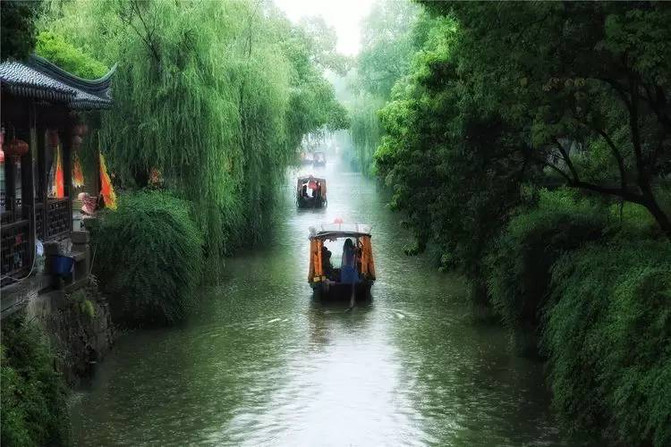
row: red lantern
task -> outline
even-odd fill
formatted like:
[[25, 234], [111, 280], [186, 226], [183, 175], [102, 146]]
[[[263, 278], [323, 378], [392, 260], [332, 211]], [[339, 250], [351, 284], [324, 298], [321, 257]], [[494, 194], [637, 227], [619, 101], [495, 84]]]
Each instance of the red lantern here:
[[17, 139], [18, 138], [13, 138], [8, 145], [7, 150], [7, 155], [8, 155], [17, 159], [24, 155], [26, 155], [29, 151], [29, 145], [25, 141]]

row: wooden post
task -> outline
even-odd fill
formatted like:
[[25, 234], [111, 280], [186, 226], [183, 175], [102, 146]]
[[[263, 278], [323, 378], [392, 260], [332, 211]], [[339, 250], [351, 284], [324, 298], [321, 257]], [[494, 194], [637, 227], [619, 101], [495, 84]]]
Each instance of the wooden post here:
[[72, 192], [72, 153], [73, 125], [71, 120], [67, 120], [65, 127], [59, 130], [61, 142], [63, 162], [64, 180], [64, 194], [67, 198], [70, 218], [69, 219], [69, 231], [72, 231], [73, 224], [72, 221], [73, 203]]
[[26, 128], [22, 129], [17, 129], [17, 137], [22, 140], [27, 142], [29, 146], [29, 150], [27, 154], [23, 155], [20, 160], [21, 168], [21, 218], [26, 219], [31, 219], [32, 213], [31, 211], [33, 194], [32, 176], [33, 170], [32, 157], [34, 142], [32, 141], [31, 126], [32, 118], [30, 118]]
[[5, 195], [5, 210], [12, 213], [12, 220], [14, 219], [16, 206], [16, 195], [15, 172], [14, 157], [10, 156], [6, 156], [5, 163], [4, 162], [6, 190]]
[[35, 106], [32, 100], [29, 106], [28, 128], [25, 134], [29, 143], [29, 150], [27, 154], [22, 157], [21, 164], [22, 202], [22, 213], [23, 217], [29, 220], [29, 232], [28, 236], [29, 244], [28, 254], [29, 258], [25, 261], [30, 265], [32, 265], [35, 249], [35, 230], [34, 187], [34, 172], [35, 168], [34, 159], [34, 155], [36, 152], [37, 138], [35, 126], [36, 126]]
[[42, 204], [41, 210], [42, 234], [37, 236], [45, 240], [47, 231], [47, 217], [48, 183], [48, 176], [46, 160], [47, 150], [46, 128], [40, 123], [37, 127], [37, 163], [38, 167], [37, 180], [37, 192], [36, 196]]

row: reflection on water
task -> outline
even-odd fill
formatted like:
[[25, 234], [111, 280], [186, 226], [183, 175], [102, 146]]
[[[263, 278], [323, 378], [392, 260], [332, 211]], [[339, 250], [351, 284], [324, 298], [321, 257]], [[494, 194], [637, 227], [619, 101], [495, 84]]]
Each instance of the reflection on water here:
[[[465, 287], [458, 278], [437, 273], [424, 259], [404, 257], [402, 247], [406, 241], [394, 215], [387, 211], [373, 183], [354, 173], [341, 172], [331, 164], [314, 172], [325, 176], [329, 183], [329, 206], [322, 210], [297, 211], [294, 207], [294, 173], [289, 174], [284, 200], [284, 218], [279, 224], [273, 242], [261, 249], [241, 254], [228, 262], [220, 286], [203, 291], [202, 305], [186, 325], [177, 328], [137, 332], [123, 337], [101, 367], [91, 388], [72, 397], [72, 420], [76, 442], [80, 445], [242, 445], [335, 446], [362, 445], [539, 446], [564, 444], [548, 409], [548, 396], [544, 390], [542, 366], [510, 355], [506, 335], [500, 328], [472, 326], [464, 300]], [[313, 300], [307, 280], [308, 227], [332, 219], [372, 223], [378, 280], [372, 289], [373, 300], [345, 313], [347, 304], [326, 304]]]

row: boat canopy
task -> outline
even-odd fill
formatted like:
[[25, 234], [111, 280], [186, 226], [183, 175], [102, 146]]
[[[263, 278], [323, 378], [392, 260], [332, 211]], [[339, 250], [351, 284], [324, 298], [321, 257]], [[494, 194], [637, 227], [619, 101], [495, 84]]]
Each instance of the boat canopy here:
[[300, 182], [304, 183], [309, 181], [312, 180], [316, 182], [325, 183], [326, 181], [326, 179], [325, 178], [321, 178], [315, 177], [311, 175], [307, 175], [309, 176], [302, 176], [297, 178], [298, 182]]
[[350, 237], [371, 236], [371, 226], [367, 224], [355, 223], [324, 223], [326, 224], [321, 224], [316, 227], [310, 227], [310, 239], [320, 239], [346, 237]]

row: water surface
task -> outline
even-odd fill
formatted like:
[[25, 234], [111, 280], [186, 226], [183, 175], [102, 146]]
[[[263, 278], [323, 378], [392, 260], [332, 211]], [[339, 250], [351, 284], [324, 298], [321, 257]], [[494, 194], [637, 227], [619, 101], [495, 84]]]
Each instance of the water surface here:
[[[271, 242], [264, 247], [227, 260], [220, 286], [203, 290], [200, 307], [184, 327], [131, 333], [122, 337], [100, 368], [90, 388], [72, 396], [72, 421], [76, 444], [85, 446], [142, 445], [173, 446], [199, 445], [210, 446], [375, 446], [379, 445], [510, 446], [575, 445], [563, 439], [549, 408], [549, 398], [544, 388], [542, 365], [513, 356], [504, 329], [472, 324], [465, 299], [465, 287], [458, 277], [438, 273], [423, 257], [405, 257], [402, 248], [408, 241], [394, 214], [387, 210], [374, 182], [330, 164], [313, 172], [328, 179], [329, 207], [325, 210], [297, 211], [293, 203], [294, 171], [288, 175], [281, 217]], [[373, 300], [346, 313], [343, 305], [326, 305], [312, 300], [307, 278], [308, 227], [322, 221], [330, 222], [338, 217], [346, 221], [371, 223], [378, 280], [372, 290]]]

